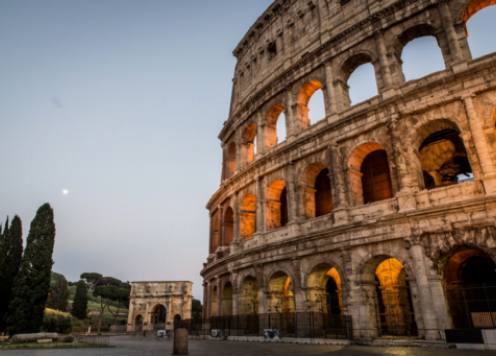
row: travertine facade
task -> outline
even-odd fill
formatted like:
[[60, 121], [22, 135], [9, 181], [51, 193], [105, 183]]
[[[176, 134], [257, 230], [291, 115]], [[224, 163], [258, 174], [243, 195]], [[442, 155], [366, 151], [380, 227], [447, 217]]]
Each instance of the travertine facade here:
[[159, 330], [173, 330], [175, 320], [191, 320], [192, 296], [192, 282], [184, 281], [164, 281], [162, 282], [135, 282], [131, 283], [130, 301], [128, 319], [127, 332], [133, 332]]
[[[256, 22], [233, 52], [237, 58], [230, 115], [220, 134], [224, 156], [222, 184], [208, 203], [211, 219], [210, 253], [203, 269], [205, 320], [218, 316], [283, 313], [317, 312], [351, 317], [355, 338], [369, 339], [384, 335], [410, 335], [438, 340], [448, 328], [487, 326], [487, 315], [496, 309], [472, 304], [463, 287], [481, 288], [494, 282], [496, 247], [496, 54], [473, 60], [467, 40], [466, 21], [475, 13], [496, 1], [478, 0], [276, 0]], [[420, 36], [436, 37], [446, 69], [413, 81], [406, 81], [402, 69], [401, 53], [406, 44]], [[357, 105], [350, 105], [347, 81], [355, 69], [365, 63], [373, 64], [379, 95]], [[308, 101], [317, 90], [323, 90], [326, 118], [317, 122], [309, 122]], [[276, 123], [285, 113], [287, 138], [278, 143]], [[493, 299], [495, 292], [479, 289]]]

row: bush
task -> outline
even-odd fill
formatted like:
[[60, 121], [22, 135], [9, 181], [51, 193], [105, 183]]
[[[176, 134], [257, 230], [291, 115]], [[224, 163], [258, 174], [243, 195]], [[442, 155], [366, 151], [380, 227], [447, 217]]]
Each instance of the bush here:
[[69, 334], [72, 330], [72, 318], [70, 314], [50, 309], [47, 308], [45, 311], [42, 328], [46, 332], [55, 332], [63, 334]]

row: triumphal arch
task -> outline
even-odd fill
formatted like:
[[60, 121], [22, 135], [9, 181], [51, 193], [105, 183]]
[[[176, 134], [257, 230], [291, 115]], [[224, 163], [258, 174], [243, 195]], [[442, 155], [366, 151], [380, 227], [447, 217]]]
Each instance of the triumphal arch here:
[[162, 281], [160, 282], [132, 282], [131, 287], [127, 329], [128, 332], [134, 332], [160, 330], [173, 330], [175, 323], [191, 320], [192, 296], [192, 282], [186, 281]]
[[[276, 0], [256, 21], [233, 52], [237, 60], [234, 76], [230, 114], [220, 133], [223, 154], [222, 183], [207, 204], [211, 219], [209, 255], [203, 269], [205, 321], [212, 328], [225, 328], [241, 335], [259, 335], [264, 328], [275, 328], [285, 336], [322, 337], [347, 333], [360, 340], [387, 336], [404, 336], [436, 340], [444, 337], [445, 329], [492, 328], [496, 319], [496, 53], [476, 58], [471, 51], [467, 22], [496, 1], [477, 0]], [[439, 70], [413, 79], [406, 74], [405, 49], [418, 38], [431, 38], [443, 65]], [[371, 77], [361, 85], [373, 83], [376, 91], [371, 97], [354, 103], [352, 80], [357, 70], [370, 67]], [[311, 102], [320, 97], [325, 111], [321, 117], [312, 116]]]

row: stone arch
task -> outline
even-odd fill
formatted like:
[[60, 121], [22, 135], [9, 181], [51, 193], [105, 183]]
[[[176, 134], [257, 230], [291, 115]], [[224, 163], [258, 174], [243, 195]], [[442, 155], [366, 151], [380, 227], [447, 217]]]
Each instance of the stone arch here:
[[232, 143], [229, 143], [226, 149], [225, 154], [224, 164], [225, 170], [224, 179], [227, 179], [231, 177], [235, 173], [237, 168], [236, 155], [237, 155], [235, 142], [230, 142]]
[[266, 221], [266, 225], [269, 230], [278, 228], [287, 225], [288, 221], [288, 207], [287, 190], [285, 181], [281, 179], [278, 179], [271, 182], [267, 187], [266, 194], [265, 193], [266, 208], [265, 217]]
[[392, 186], [391, 173], [389, 165], [387, 152], [381, 144], [374, 142], [368, 142], [360, 145], [353, 150], [348, 160], [348, 165], [350, 186], [354, 201], [357, 205], [391, 198], [394, 196]]
[[[284, 141], [287, 137], [279, 137], [278, 127], [282, 124], [286, 125], [285, 105], [278, 103], [277, 104], [273, 104], [267, 112], [266, 117], [264, 140], [265, 140], [264, 145], [266, 148], [270, 148]], [[282, 120], [282, 122], [279, 121]]]
[[483, 9], [493, 5], [496, 5], [496, 0], [472, 0], [467, 2], [467, 4], [463, 10], [461, 15], [459, 19], [465, 23], [467, 23], [470, 19], [470, 18]]
[[256, 222], [256, 213], [257, 205], [256, 196], [253, 194], [247, 194], [241, 199], [240, 206], [239, 223], [240, 235], [242, 239], [249, 239], [253, 236], [256, 231], [257, 227]]
[[494, 328], [496, 324], [494, 317], [496, 310], [496, 264], [493, 257], [477, 247], [473, 247], [460, 245], [455, 247], [444, 264], [443, 273], [443, 280], [450, 314], [454, 328]]
[[344, 307], [343, 300], [343, 280], [337, 267], [330, 263], [324, 262], [314, 266], [308, 275], [306, 284], [307, 288], [307, 300], [309, 304], [309, 308], [314, 311], [335, 316], [342, 316]]
[[243, 138], [242, 143], [242, 157], [244, 164], [248, 164], [254, 161], [257, 150], [257, 144], [256, 140], [257, 134], [257, 127], [256, 123], [250, 123], [244, 128], [242, 138]]
[[[302, 85], [298, 93], [297, 98], [297, 102], [298, 110], [300, 125], [303, 128], [309, 127], [312, 124], [310, 116], [310, 112], [309, 105], [312, 98], [319, 90], [323, 93], [324, 89], [324, 86], [322, 81], [315, 79], [313, 79]], [[319, 120], [324, 118], [316, 118]], [[325, 107], [324, 103], [322, 103], [324, 106]], [[325, 97], [325, 95], [322, 96]]]
[[141, 314], [137, 314], [134, 320], [134, 330], [137, 332], [141, 332], [143, 329], [144, 319], [142, 315]]
[[233, 286], [231, 282], [227, 281], [223, 286], [222, 290], [221, 311], [222, 316], [229, 316], [233, 315]]
[[[484, 29], [477, 27], [484, 23], [478, 22], [482, 19], [496, 13], [496, 0], [474, 0], [469, 1], [463, 12], [462, 19], [467, 37], [467, 43], [473, 58], [477, 58], [496, 52], [496, 45], [494, 45], [494, 41], [488, 40], [491, 37], [486, 37], [485, 33], [490, 33], [495, 30], [494, 24], [484, 26]], [[493, 7], [490, 10], [489, 7]]]
[[333, 205], [331, 187], [331, 181], [329, 175], [329, 169], [324, 163], [319, 162], [310, 164], [304, 171], [303, 184], [303, 190], [305, 206], [305, 213], [308, 218], [312, 218], [325, 215], [331, 213], [333, 209]]
[[[363, 51], [354, 54], [349, 57], [345, 60], [341, 66], [341, 78], [345, 91], [347, 98], [347, 102], [351, 104], [355, 104], [368, 99], [378, 94], [379, 91], [378, 76], [380, 72], [377, 67], [377, 65], [374, 60], [374, 56], [368, 52]], [[367, 78], [367, 80], [372, 80], [375, 84], [375, 92], [368, 93], [367, 98], [363, 97], [356, 100], [351, 100], [355, 96], [354, 92], [356, 88], [349, 85], [350, 79], [358, 68], [369, 64], [373, 67], [373, 71], [374, 75], [373, 78]]]
[[267, 304], [269, 313], [293, 313], [296, 311], [294, 279], [285, 272], [279, 270], [274, 273], [271, 276], [268, 280], [268, 297]]
[[151, 314], [151, 323], [154, 331], [155, 330], [160, 330], [165, 329], [166, 318], [167, 316], [167, 311], [165, 306], [161, 304], [158, 304], [153, 307]]
[[259, 306], [259, 294], [260, 284], [256, 277], [250, 274], [248, 274], [241, 279], [239, 290], [239, 315], [251, 315], [258, 314]]
[[376, 329], [377, 335], [410, 336], [418, 335], [417, 323], [414, 310], [414, 302], [412, 296], [412, 280], [408, 277], [413, 276], [412, 271], [408, 269], [408, 266], [398, 259], [389, 255], [376, 255], [367, 261], [361, 268], [360, 279], [364, 295], [364, 299], [368, 304], [369, 311], [372, 327]]
[[225, 246], [229, 246], [232, 242], [234, 238], [234, 214], [233, 210], [229, 205], [224, 212], [223, 223], [223, 245]]
[[219, 209], [217, 209], [212, 213], [211, 220], [211, 234], [210, 253], [215, 253], [216, 249], [221, 246], [221, 218]]
[[427, 122], [418, 129], [418, 136], [416, 148], [422, 171], [423, 179], [423, 187], [429, 189], [459, 183], [473, 178], [473, 172], [460, 130], [455, 122], [445, 119], [438, 119]]
[[[447, 66], [449, 53], [444, 53], [443, 48], [449, 47], [442, 43], [443, 40], [440, 36], [439, 32], [433, 25], [425, 23], [421, 24], [417, 24], [405, 30], [398, 36], [395, 48], [395, 52], [398, 62], [402, 64], [403, 68], [402, 72], [405, 79], [410, 80], [422, 77], [439, 70], [444, 70]], [[408, 63], [408, 57], [406, 60], [403, 56], [408, 45], [415, 41], [427, 37], [434, 38], [437, 46], [435, 50], [440, 54], [440, 58], [439, 62], [443, 62], [434, 70], [428, 71], [424, 71], [414, 77], [408, 77], [405, 73], [406, 67], [413, 64]], [[429, 57], [436, 61], [436, 53], [429, 51]]]

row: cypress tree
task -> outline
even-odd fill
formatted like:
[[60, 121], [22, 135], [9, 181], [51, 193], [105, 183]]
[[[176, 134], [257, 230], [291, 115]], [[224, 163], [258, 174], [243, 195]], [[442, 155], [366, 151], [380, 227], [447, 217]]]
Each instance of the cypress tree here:
[[74, 300], [71, 313], [75, 317], [79, 319], [85, 319], [87, 316], [87, 306], [88, 298], [87, 294], [88, 292], [86, 283], [81, 279], [77, 284]]
[[18, 273], [22, 256], [22, 224], [21, 219], [17, 216], [15, 216], [9, 228], [4, 233], [2, 240], [4, 246], [2, 249], [2, 257], [0, 260], [0, 330], [5, 330], [5, 319], [10, 299], [15, 278]]
[[46, 304], [46, 307], [62, 311], [66, 311], [68, 304], [69, 292], [68, 283], [66, 279], [63, 275], [58, 273], [52, 272], [51, 276], [50, 287]]
[[20, 269], [15, 279], [12, 295], [7, 314], [7, 329], [10, 334], [38, 332], [42, 326], [44, 311], [50, 285], [51, 270], [53, 265], [52, 257], [55, 237], [55, 228], [53, 211], [48, 203], [41, 206], [38, 210], [31, 224], [27, 240], [26, 248], [22, 259]]

